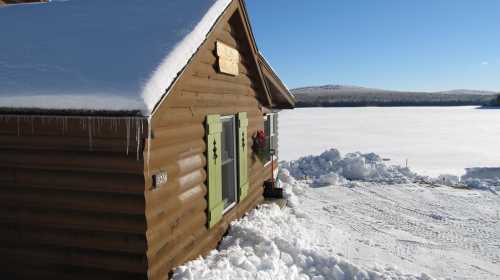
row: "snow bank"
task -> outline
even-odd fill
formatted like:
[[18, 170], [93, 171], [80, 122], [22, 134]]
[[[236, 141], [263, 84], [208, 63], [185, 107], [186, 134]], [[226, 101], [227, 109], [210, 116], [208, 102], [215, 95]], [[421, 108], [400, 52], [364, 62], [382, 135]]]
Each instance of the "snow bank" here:
[[462, 183], [471, 188], [478, 189], [485, 189], [490, 190], [495, 192], [500, 190], [500, 168], [475, 167], [477, 168], [466, 168], [466, 174], [461, 177]]
[[407, 183], [415, 180], [418, 176], [408, 168], [397, 166], [388, 166], [379, 155], [373, 153], [363, 154], [358, 152], [354, 153], [350, 153], [342, 157], [339, 151], [335, 149], [331, 149], [318, 156], [307, 156], [294, 161], [286, 162], [281, 162], [281, 167], [288, 170], [292, 176], [298, 179], [312, 179], [315, 186], [328, 185], [343, 185], [351, 181], [364, 181], [385, 183], [390, 184], [403, 183]]
[[325, 186], [329, 185], [350, 186], [354, 186], [356, 181], [388, 184], [423, 183], [433, 185], [458, 186], [495, 191], [500, 191], [500, 168], [472, 168], [466, 169], [466, 174], [460, 178], [458, 176], [450, 174], [444, 174], [435, 178], [421, 175], [411, 171], [409, 168], [395, 165], [387, 165], [380, 155], [372, 153], [349, 153], [342, 157], [338, 149], [330, 149], [317, 156], [308, 156], [289, 162], [286, 161], [279, 163], [282, 170], [281, 180], [285, 182], [291, 182], [296, 179], [303, 180], [310, 180], [313, 186]]
[[460, 180], [459, 176], [447, 174], [443, 174], [439, 176], [438, 177], [435, 181], [441, 184], [448, 186], [454, 186], [459, 184]]
[[371, 269], [362, 268], [336, 255], [325, 252], [323, 248], [313, 246], [311, 241], [315, 236], [315, 232], [299, 224], [300, 215], [296, 215], [295, 210], [290, 208], [281, 209], [274, 204], [260, 207], [241, 220], [233, 223], [229, 232], [222, 242], [218, 250], [214, 250], [205, 258], [200, 258], [176, 269], [172, 278], [177, 280], [184, 279], [274, 279], [292, 280], [355, 279], [432, 279], [426, 275], [417, 276], [404, 274], [392, 267], [382, 267], [378, 266]]

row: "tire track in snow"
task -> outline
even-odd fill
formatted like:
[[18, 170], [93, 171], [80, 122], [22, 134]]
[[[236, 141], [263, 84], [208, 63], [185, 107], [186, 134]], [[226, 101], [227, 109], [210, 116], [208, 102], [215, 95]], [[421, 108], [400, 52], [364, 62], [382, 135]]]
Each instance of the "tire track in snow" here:
[[[431, 264], [421, 265], [432, 271], [437, 271], [439, 275], [448, 275], [453, 271], [458, 272], [454, 275], [474, 275], [474, 279], [500, 279], [499, 255], [500, 241], [500, 225], [494, 212], [488, 215], [476, 209], [479, 205], [486, 209], [500, 206], [499, 201], [485, 193], [476, 193], [467, 191], [457, 192], [452, 189], [429, 189], [418, 185], [390, 186], [364, 183], [353, 188], [335, 187], [312, 189], [306, 195], [307, 199], [315, 200], [315, 207], [323, 222], [329, 219], [334, 226], [344, 227], [354, 235], [351, 245], [360, 247], [354, 250], [364, 250], [368, 246], [384, 251], [405, 261], [417, 265], [423, 251], [429, 251], [435, 258], [450, 261], [449, 268], [435, 267]], [[465, 268], [458, 258], [464, 253], [481, 263], [466, 265], [470, 268]]]

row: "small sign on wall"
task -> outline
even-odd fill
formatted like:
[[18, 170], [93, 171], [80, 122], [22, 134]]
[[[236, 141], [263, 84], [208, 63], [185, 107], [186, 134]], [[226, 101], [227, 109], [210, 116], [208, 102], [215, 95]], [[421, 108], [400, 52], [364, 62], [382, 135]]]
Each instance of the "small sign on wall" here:
[[153, 189], [156, 189], [162, 186], [167, 184], [168, 178], [167, 172], [165, 171], [161, 171], [158, 173], [153, 175]]
[[218, 59], [219, 72], [235, 76], [239, 75], [239, 64], [240, 56], [238, 50], [227, 45], [217, 40], [216, 45], [216, 51]]

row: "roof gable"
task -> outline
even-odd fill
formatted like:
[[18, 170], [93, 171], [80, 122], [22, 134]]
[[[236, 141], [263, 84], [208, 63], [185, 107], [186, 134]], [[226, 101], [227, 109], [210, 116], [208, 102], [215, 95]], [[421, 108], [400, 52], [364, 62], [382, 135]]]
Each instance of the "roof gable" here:
[[111, 1], [91, 0], [72, 0], [41, 5], [26, 5], [0, 8], [0, 25], [16, 27], [4, 33], [0, 47], [0, 107], [10, 108], [64, 109], [87, 110], [137, 110], [148, 116], [203, 42], [216, 21], [232, 0], [150, 0], [146, 1], [134, 0]]
[[272, 100], [272, 108], [281, 109], [291, 109], [295, 107], [296, 101], [294, 97], [290, 92], [288, 88], [281, 80], [262, 54], [259, 52], [259, 64], [265, 79], [268, 90]]

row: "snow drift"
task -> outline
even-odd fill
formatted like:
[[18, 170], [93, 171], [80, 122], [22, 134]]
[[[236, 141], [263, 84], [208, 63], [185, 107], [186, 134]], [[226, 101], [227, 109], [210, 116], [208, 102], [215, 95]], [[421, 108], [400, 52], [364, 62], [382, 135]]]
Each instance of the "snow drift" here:
[[356, 181], [389, 184], [424, 183], [434, 185], [456, 186], [495, 191], [500, 190], [500, 168], [472, 168], [466, 169], [466, 174], [461, 177], [450, 174], [443, 174], [435, 178], [421, 175], [411, 171], [411, 168], [386, 164], [382, 157], [374, 153], [349, 153], [342, 157], [338, 149], [330, 149], [317, 156], [308, 156], [292, 161], [285, 161], [280, 163], [281, 173], [280, 180], [287, 182], [292, 180], [301, 179], [310, 180], [313, 186], [340, 185], [349, 186], [355, 183]]
[[241, 220], [233, 223], [229, 232], [222, 242], [218, 250], [212, 251], [209, 256], [188, 263], [178, 268], [174, 273], [173, 280], [188, 279], [192, 280], [199, 279], [213, 280], [228, 279], [244, 279], [323, 280], [330, 279], [334, 280], [353, 279], [363, 280], [374, 279], [432, 279], [424, 274], [417, 276], [405, 274], [390, 266], [384, 267], [378, 266], [368, 269], [360, 267], [338, 256], [327, 252], [322, 248], [312, 245], [312, 241], [315, 237], [315, 232], [299, 224], [300, 214], [294, 213], [295, 209], [288, 208], [283, 210], [274, 204], [265, 206], [253, 211], [247, 216]]
[[466, 168], [466, 174], [461, 177], [462, 182], [467, 186], [471, 188], [481, 189], [485, 189], [493, 191], [500, 191], [500, 168], [478, 167], [474, 168]]
[[364, 181], [386, 183], [390, 184], [401, 183], [407, 183], [415, 180], [418, 176], [408, 168], [397, 166], [388, 166], [379, 155], [372, 153], [363, 154], [359, 152], [346, 154], [343, 158], [337, 149], [330, 149], [317, 156], [311, 156], [303, 157], [297, 160], [288, 162], [282, 162], [281, 167], [288, 170], [293, 177], [297, 179], [312, 179], [315, 186], [338, 184], [342, 185], [352, 181]]

